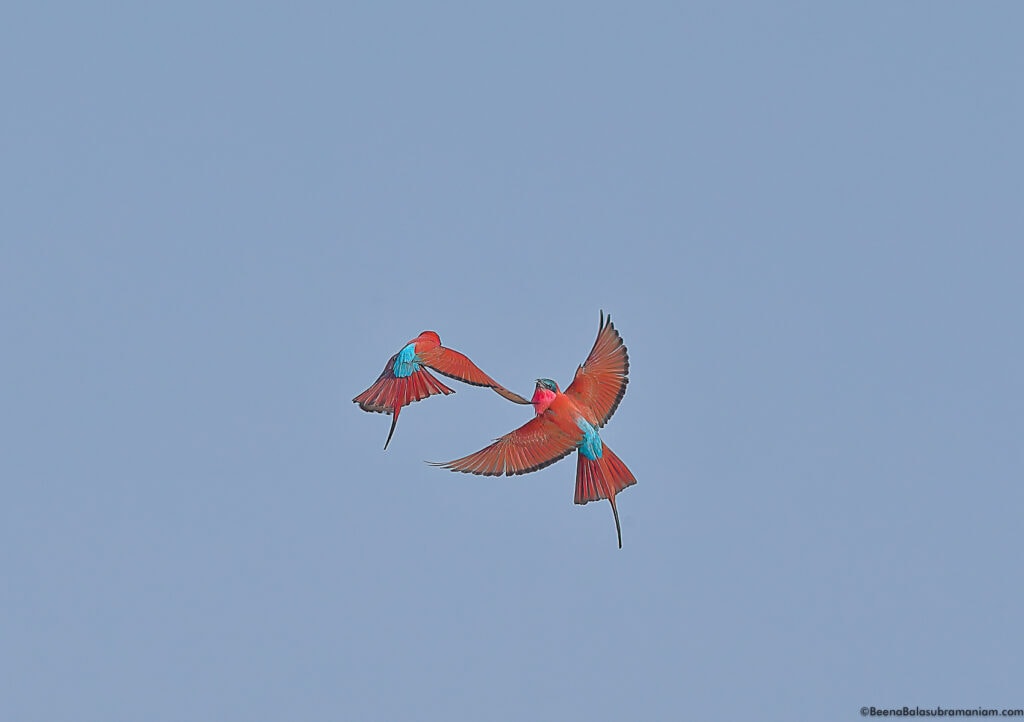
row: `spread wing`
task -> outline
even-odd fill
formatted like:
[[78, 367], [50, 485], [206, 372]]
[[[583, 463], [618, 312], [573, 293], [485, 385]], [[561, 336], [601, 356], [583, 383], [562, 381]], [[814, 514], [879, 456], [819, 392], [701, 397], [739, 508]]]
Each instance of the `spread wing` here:
[[440, 373], [472, 385], [490, 387], [505, 398], [518, 404], [530, 404], [528, 400], [517, 394], [506, 389], [485, 373], [466, 356], [455, 350], [440, 346], [424, 355], [423, 362]]
[[562, 431], [545, 414], [536, 417], [517, 429], [501, 437], [489, 446], [477, 452], [453, 461], [433, 464], [453, 471], [489, 476], [512, 475], [524, 474], [541, 469], [564, 457], [576, 449], [578, 439]]
[[609, 315], [606, 319], [602, 310], [599, 333], [592, 349], [584, 364], [579, 367], [573, 381], [565, 391], [566, 395], [572, 398], [582, 410], [589, 414], [588, 421], [600, 427], [605, 425], [617, 408], [624, 395], [628, 379], [629, 364], [627, 350], [619, 334], [613, 325]]

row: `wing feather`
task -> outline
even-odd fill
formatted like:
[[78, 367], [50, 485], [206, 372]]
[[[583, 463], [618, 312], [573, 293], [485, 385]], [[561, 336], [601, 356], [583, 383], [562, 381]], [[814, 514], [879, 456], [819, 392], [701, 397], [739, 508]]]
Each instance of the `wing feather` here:
[[442, 374], [472, 385], [492, 388], [505, 398], [516, 403], [525, 405], [531, 403], [527, 399], [505, 388], [488, 375], [466, 356], [459, 352], [449, 348], [440, 346], [425, 355], [423, 362], [430, 367]]
[[533, 419], [517, 429], [499, 438], [492, 444], [477, 452], [453, 461], [433, 464], [454, 471], [488, 476], [517, 475], [539, 470], [561, 459], [576, 449], [578, 439], [560, 429], [545, 414]]
[[435, 394], [450, 394], [455, 392], [433, 376], [424, 367], [407, 377], [399, 378], [394, 375], [393, 366], [396, 356], [391, 358], [374, 384], [353, 399], [365, 411], [390, 414], [410, 403], [418, 401]]
[[594, 345], [584, 364], [579, 367], [573, 381], [565, 391], [566, 395], [571, 397], [581, 409], [589, 414], [588, 421], [600, 427], [604, 426], [614, 413], [623, 397], [628, 383], [629, 360], [627, 350], [618, 332], [613, 325], [610, 316], [605, 317], [602, 311], [599, 333]]

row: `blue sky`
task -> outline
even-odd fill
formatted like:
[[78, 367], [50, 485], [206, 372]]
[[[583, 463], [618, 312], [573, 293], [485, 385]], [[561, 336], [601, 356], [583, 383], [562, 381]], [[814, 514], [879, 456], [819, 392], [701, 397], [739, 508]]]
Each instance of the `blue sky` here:
[[[1024, 204], [1023, 11], [1017, 3], [722, 4], [526, 4], [500, 9], [473, 4], [239, 5], [182, 2], [151, 9], [125, 4], [21, 4], [2, 13], [1, 215], [0, 568], [0, 718], [13, 720], [554, 719], [855, 719], [861, 706], [1024, 707], [1019, 681], [1024, 404]], [[473, 387], [407, 408], [386, 454], [387, 417], [362, 413], [351, 401], [406, 341], [430, 328], [510, 388], [527, 395], [539, 375], [567, 384], [594, 342], [600, 309], [611, 313], [631, 353], [631, 385], [603, 436], [640, 482], [619, 496], [624, 548], [618, 551], [608, 504], [573, 505], [574, 460], [525, 477], [491, 479], [449, 473], [422, 463], [461, 457], [526, 421], [531, 411]]]

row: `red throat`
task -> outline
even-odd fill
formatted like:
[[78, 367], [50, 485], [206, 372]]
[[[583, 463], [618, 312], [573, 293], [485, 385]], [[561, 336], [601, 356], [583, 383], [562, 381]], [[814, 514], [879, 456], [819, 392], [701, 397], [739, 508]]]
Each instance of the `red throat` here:
[[542, 414], [550, 405], [556, 397], [555, 392], [542, 387], [537, 387], [531, 400], [537, 415]]

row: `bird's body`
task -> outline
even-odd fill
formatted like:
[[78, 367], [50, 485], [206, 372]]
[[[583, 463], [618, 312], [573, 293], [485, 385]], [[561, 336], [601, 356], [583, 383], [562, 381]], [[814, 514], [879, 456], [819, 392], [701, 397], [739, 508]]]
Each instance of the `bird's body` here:
[[599, 430], [613, 414], [624, 395], [628, 379], [628, 353], [609, 316], [606, 324], [603, 313], [598, 337], [585, 363], [579, 367], [572, 383], [563, 394], [555, 381], [538, 378], [531, 402], [536, 413], [533, 419], [474, 454], [439, 465], [454, 471], [490, 476], [524, 474], [544, 468], [574, 451], [578, 451], [575, 502], [581, 504], [607, 498], [612, 506], [620, 549], [621, 533], [615, 498], [616, 494], [636, 482], [631, 472], [600, 438]]
[[503, 387], [485, 373], [463, 354], [442, 346], [438, 334], [433, 331], [423, 331], [420, 335], [410, 341], [387, 362], [383, 371], [373, 385], [353, 399], [364, 411], [393, 414], [392, 424], [384, 448], [390, 443], [402, 407], [436, 394], [448, 395], [455, 392], [428, 372], [427, 368], [472, 385], [489, 387], [507, 399], [520, 404], [530, 404], [526, 399]]

